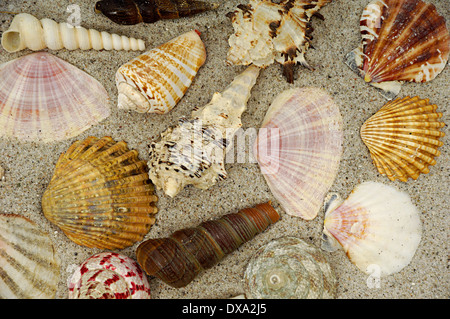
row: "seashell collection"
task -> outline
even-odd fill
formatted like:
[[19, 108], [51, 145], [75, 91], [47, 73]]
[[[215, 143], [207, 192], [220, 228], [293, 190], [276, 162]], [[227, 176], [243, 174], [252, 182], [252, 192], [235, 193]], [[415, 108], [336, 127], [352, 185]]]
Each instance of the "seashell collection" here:
[[370, 0], [347, 2], [340, 0], [138, 0], [58, 1], [12, 1], [0, 6], [0, 150], [0, 204], [0, 299], [164, 299], [189, 298], [232, 299], [438, 298], [447, 296], [446, 236], [449, 195], [446, 188], [448, 173], [448, 59], [450, 46], [448, 6], [444, 0]]

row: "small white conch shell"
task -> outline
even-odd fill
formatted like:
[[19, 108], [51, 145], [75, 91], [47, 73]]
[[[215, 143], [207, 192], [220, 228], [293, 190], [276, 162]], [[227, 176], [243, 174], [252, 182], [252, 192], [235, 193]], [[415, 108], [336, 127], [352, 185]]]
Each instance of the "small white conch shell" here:
[[27, 48], [34, 51], [38, 51], [47, 48], [54, 50], [59, 50], [64, 48], [68, 50], [74, 50], [78, 49], [85, 50], [91, 49], [98, 50], [145, 50], [145, 44], [143, 40], [102, 32], [92, 29], [87, 29], [77, 26], [75, 27], [65, 22], [59, 23], [47, 18], [40, 20], [32, 15], [26, 13], [22, 13], [15, 16], [8, 30], [3, 33], [1, 43], [5, 50], [9, 52], [16, 52]]
[[310, 220], [316, 217], [323, 203], [323, 199], [336, 178], [342, 153], [343, 136], [342, 119], [339, 109], [327, 92], [318, 88], [309, 87], [289, 89], [279, 94], [268, 109], [254, 146], [254, 153], [266, 181], [273, 195], [280, 203], [287, 214]]
[[179, 36], [149, 51], [142, 54], [130, 61], [120, 67], [116, 73], [116, 84], [118, 91], [118, 109], [133, 110], [140, 113], [152, 113], [163, 114], [171, 111], [181, 99], [191, 84], [199, 69], [204, 63], [206, 59], [206, 52], [205, 47], [197, 31], [190, 31]]
[[146, 276], [135, 260], [123, 255], [111, 252], [101, 252], [90, 257], [79, 266], [68, 280], [68, 286], [69, 290], [68, 295], [69, 299], [151, 299], [149, 282]]
[[234, 79], [232, 83], [221, 93], [216, 92], [209, 103], [203, 107], [193, 110], [191, 119], [180, 119], [179, 125], [169, 128], [161, 134], [161, 139], [157, 142], [153, 142], [150, 147], [149, 172], [149, 177], [158, 189], [163, 189], [166, 194], [172, 197], [176, 196], [186, 185], [192, 185], [201, 189], [207, 189], [218, 181], [226, 178], [227, 174], [225, 170], [225, 155], [232, 144], [233, 137], [241, 126], [241, 115], [246, 109], [251, 90], [255, 84], [260, 71], [259, 67], [251, 65]]
[[342, 247], [352, 262], [363, 272], [370, 273], [376, 268], [381, 276], [386, 276], [398, 272], [410, 263], [421, 240], [421, 224], [418, 210], [411, 201], [409, 195], [385, 184], [374, 182], [366, 182], [357, 186], [346, 200], [342, 201], [338, 194], [332, 193], [325, 205], [325, 215], [322, 250], [333, 251]]

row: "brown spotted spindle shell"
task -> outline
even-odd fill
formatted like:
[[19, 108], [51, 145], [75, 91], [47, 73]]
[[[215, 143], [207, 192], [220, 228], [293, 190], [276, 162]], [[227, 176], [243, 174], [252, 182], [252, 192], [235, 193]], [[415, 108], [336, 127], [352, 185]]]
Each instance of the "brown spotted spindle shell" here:
[[109, 19], [116, 23], [124, 25], [133, 25], [143, 22], [148, 23], [152, 23], [162, 19], [175, 19], [193, 15], [217, 8], [219, 4], [193, 0], [103, 0], [97, 2], [95, 6], [95, 11], [103, 13]]
[[247, 208], [236, 213], [228, 214], [217, 220], [206, 221], [194, 228], [188, 228], [177, 231], [167, 238], [150, 239], [140, 244], [136, 252], [138, 262], [148, 275], [155, 276], [171, 286], [177, 288], [183, 287], [190, 283], [200, 272], [213, 266], [244, 243], [263, 231], [270, 225], [278, 221], [280, 216], [268, 202], [251, 208]]

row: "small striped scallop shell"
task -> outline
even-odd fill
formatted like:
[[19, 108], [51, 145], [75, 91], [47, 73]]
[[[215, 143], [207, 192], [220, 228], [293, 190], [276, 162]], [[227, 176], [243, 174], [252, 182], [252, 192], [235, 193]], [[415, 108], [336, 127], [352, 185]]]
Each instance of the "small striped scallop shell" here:
[[116, 73], [116, 84], [118, 91], [118, 105], [119, 109], [128, 109], [143, 113], [154, 113], [163, 114], [171, 111], [181, 99], [191, 84], [199, 69], [204, 63], [206, 59], [206, 52], [205, 47], [197, 31], [192, 31], [181, 35], [156, 48], [146, 52], [121, 66]]
[[386, 276], [398, 272], [410, 263], [419, 245], [421, 238], [421, 223], [418, 209], [413, 204], [408, 194], [400, 191], [393, 187], [375, 182], [366, 182], [357, 186], [346, 200], [342, 201], [336, 193], [329, 196], [330, 200], [326, 203], [323, 236], [324, 241], [322, 247], [325, 251], [333, 251], [341, 247], [353, 263], [362, 271], [370, 274], [375, 271], [381, 276]]
[[273, 240], [259, 249], [251, 259], [246, 269], [244, 276], [244, 288], [246, 298], [267, 299], [329, 299], [335, 297], [337, 279], [326, 257], [319, 248], [307, 243], [299, 238], [288, 236]]
[[146, 163], [138, 158], [138, 152], [134, 150], [129, 150], [125, 141], [117, 142], [110, 137], [97, 138], [90, 137], [82, 141], [77, 141], [64, 153], [60, 157], [56, 165], [54, 174], [42, 198], [42, 207], [45, 217], [60, 228], [71, 240], [80, 245], [104, 249], [123, 249], [143, 239], [156, 220], [153, 216], [156, 212], [155, 203], [158, 199], [154, 193], [154, 188], [148, 177]]
[[101, 83], [83, 71], [55, 56], [45, 52], [36, 52], [0, 65], [0, 128], [0, 136], [14, 137], [22, 141], [34, 141], [51, 142], [64, 140], [77, 136], [92, 126], [107, 118], [110, 114], [109, 99], [107, 92]]
[[151, 299], [150, 286], [147, 277], [137, 263], [137, 262], [127, 256], [112, 252], [104, 252], [93, 255], [86, 260], [74, 271], [72, 276], [68, 279], [68, 299]]
[[362, 140], [368, 148], [374, 163], [380, 174], [385, 175], [392, 181], [398, 179], [405, 182], [410, 178], [417, 179], [420, 174], [425, 174], [429, 172], [429, 166], [437, 164], [435, 158], [440, 155], [439, 147], [444, 144], [440, 140], [445, 134], [440, 129], [446, 125], [438, 119], [442, 117], [442, 113], [436, 112], [437, 106], [430, 104], [428, 99], [404, 97], [389, 102], [363, 124], [360, 132]]
[[450, 51], [450, 36], [445, 22], [445, 18], [438, 13], [435, 6], [419, 0], [375, 0], [368, 4], [361, 15], [360, 24], [362, 41], [359, 47], [348, 54], [345, 62], [367, 82], [376, 87], [382, 89], [381, 93], [388, 99], [393, 99], [399, 93], [402, 81], [424, 82], [432, 80], [444, 69], [447, 63]]
[[343, 137], [342, 118], [338, 107], [324, 90], [316, 88], [297, 88], [286, 90], [275, 98], [266, 115], [254, 146], [254, 153], [263, 174], [274, 196], [289, 215], [298, 216], [308, 220], [315, 218], [323, 203], [324, 197], [336, 178], [342, 152]]
[[60, 260], [56, 253], [53, 243], [49, 235], [40, 229], [37, 224], [25, 217], [13, 214], [0, 214], [0, 299], [44, 299], [55, 298], [60, 274]]

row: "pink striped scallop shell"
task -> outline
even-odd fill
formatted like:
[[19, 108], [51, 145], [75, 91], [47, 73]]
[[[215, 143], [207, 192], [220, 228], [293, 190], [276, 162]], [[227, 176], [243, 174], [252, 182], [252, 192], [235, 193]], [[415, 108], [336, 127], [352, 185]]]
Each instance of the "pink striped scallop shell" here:
[[254, 146], [254, 154], [268, 185], [274, 196], [280, 203], [287, 214], [300, 217], [307, 220], [315, 218], [322, 205], [324, 197], [336, 178], [342, 152], [343, 137], [342, 118], [338, 107], [324, 90], [317, 88], [295, 88], [284, 91], [277, 96], [268, 110]]
[[69, 295], [69, 299], [151, 299], [149, 282], [146, 276], [135, 260], [126, 256], [112, 252], [103, 252], [94, 255], [85, 260], [75, 271], [68, 281]]
[[0, 65], [0, 137], [14, 137], [22, 141], [36, 141], [49, 142], [65, 140], [76, 136], [108, 117], [110, 113], [108, 94], [102, 84], [83, 71], [63, 60], [46, 52], [36, 52]]

